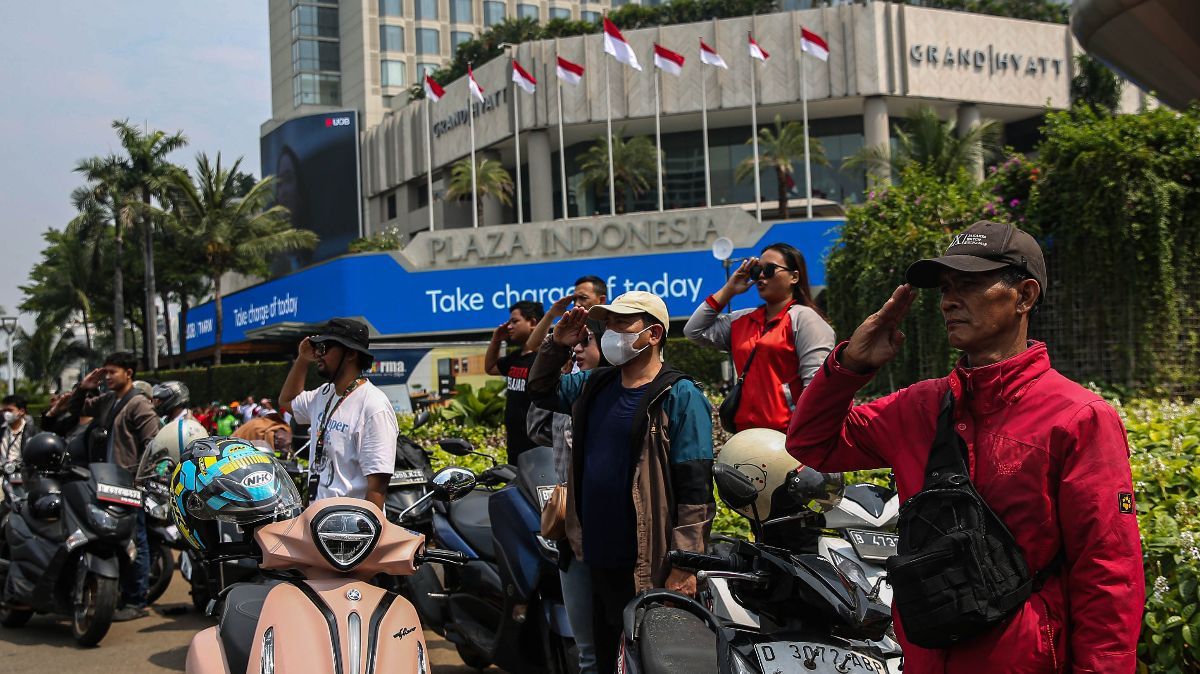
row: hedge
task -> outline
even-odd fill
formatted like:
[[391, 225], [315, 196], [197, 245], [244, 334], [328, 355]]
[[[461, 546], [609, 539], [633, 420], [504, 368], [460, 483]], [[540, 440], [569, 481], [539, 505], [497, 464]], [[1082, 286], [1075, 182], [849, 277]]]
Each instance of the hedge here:
[[[156, 371], [155, 376], [159, 381], [177, 380], [182, 382], [188, 387], [193, 404], [202, 404], [214, 401], [226, 404], [232, 401], [239, 401], [251, 395], [257, 399], [265, 397], [275, 399], [292, 365], [288, 362], [266, 362], [262, 363], [247, 363]], [[310, 367], [306, 379], [306, 389], [316, 388], [322, 381], [317, 375], [315, 367]]]

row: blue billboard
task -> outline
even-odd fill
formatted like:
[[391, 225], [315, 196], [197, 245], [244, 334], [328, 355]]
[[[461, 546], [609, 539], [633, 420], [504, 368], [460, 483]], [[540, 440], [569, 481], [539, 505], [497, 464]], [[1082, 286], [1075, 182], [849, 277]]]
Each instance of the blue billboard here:
[[[344, 256], [224, 297], [223, 343], [244, 342], [248, 331], [283, 323], [320, 323], [334, 316], [361, 316], [382, 336], [409, 336], [489, 331], [508, 318], [508, 306], [527, 299], [548, 305], [570, 291], [575, 278], [593, 274], [607, 280], [611, 297], [633, 290], [651, 291], [664, 299], [673, 318], [686, 318], [708, 296], [725, 283], [725, 270], [709, 251], [701, 250], [435, 270], [408, 271], [388, 252]], [[774, 224], [752, 245], [736, 248], [733, 257], [757, 254], [762, 247], [783, 241], [797, 247], [805, 256], [812, 286], [825, 286], [824, 259], [835, 238], [840, 218]], [[188, 311], [188, 351], [214, 346], [216, 310], [211, 302]], [[757, 306], [757, 294], [751, 290], [735, 299], [734, 308]]]

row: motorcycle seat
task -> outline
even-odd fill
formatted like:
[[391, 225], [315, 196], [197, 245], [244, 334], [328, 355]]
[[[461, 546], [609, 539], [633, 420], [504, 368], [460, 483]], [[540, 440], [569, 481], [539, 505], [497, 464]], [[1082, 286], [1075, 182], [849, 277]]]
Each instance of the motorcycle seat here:
[[647, 611], [643, 619], [639, 641], [643, 671], [647, 674], [714, 674], [718, 671], [715, 634], [703, 621], [687, 611], [663, 606], [655, 606]]
[[449, 504], [449, 518], [454, 528], [481, 558], [490, 560], [495, 558], [491, 523], [488, 505], [491, 492], [476, 489], [463, 498]]
[[218, 631], [229, 667], [229, 671], [236, 672], [247, 671], [258, 620], [268, 593], [277, 585], [277, 580], [264, 583], [238, 583], [230, 588], [222, 606]]

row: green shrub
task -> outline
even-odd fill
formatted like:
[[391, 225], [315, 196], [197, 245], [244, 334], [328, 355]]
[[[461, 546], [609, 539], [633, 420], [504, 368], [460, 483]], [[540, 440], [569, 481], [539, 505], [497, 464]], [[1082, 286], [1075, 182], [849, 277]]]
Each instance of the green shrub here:
[[462, 383], [456, 385], [456, 393], [448, 406], [437, 411], [442, 419], [466, 426], [498, 427], [503, 423], [507, 400], [505, 393], [505, 382], [498, 380], [489, 380], [477, 394], [471, 385]]
[[728, 359], [729, 355], [723, 352], [698, 346], [685, 338], [669, 338], [664, 354], [668, 362], [681, 371], [693, 376], [706, 390], [716, 391], [722, 383], [722, 363]]
[[[246, 363], [156, 371], [154, 375], [159, 381], [176, 380], [182, 381], [188, 388], [193, 404], [205, 404], [214, 401], [226, 404], [232, 401], [239, 401], [250, 395], [260, 398], [264, 397], [275, 399], [292, 365], [287, 362], [266, 362], [262, 363]], [[324, 381], [317, 376], [315, 367], [310, 367], [306, 377], [305, 389], [317, 388]]]

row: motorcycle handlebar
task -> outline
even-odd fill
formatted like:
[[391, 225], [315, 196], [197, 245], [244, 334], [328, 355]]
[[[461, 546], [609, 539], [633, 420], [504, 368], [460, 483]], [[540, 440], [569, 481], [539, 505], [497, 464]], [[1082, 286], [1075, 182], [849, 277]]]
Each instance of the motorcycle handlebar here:
[[694, 571], [740, 571], [744, 569], [735, 555], [716, 555], [680, 550], [673, 550], [668, 553], [668, 558], [672, 565], [678, 567]]
[[415, 561], [419, 565], [430, 562], [460, 566], [465, 565], [468, 561], [468, 557], [463, 553], [455, 551], [427, 548], [422, 553], [418, 554]]

